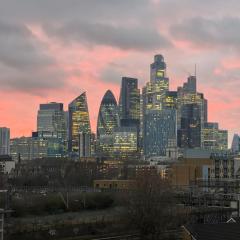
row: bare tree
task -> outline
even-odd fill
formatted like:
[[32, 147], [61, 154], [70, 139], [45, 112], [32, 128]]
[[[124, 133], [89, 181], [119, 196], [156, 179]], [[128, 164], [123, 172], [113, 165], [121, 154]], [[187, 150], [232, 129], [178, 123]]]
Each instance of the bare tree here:
[[174, 220], [175, 210], [175, 204], [173, 194], [170, 186], [167, 181], [162, 179], [157, 173], [152, 174], [147, 172], [136, 178], [136, 186], [135, 190], [129, 193], [128, 200], [128, 219], [140, 232], [144, 239], [150, 238], [151, 239], [159, 239], [159, 236], [163, 233], [170, 227]]

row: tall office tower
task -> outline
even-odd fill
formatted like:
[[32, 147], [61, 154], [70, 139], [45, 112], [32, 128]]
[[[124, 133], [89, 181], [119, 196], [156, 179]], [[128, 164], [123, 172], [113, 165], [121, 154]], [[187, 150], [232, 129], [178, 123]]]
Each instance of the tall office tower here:
[[140, 89], [138, 89], [138, 79], [126, 77], [122, 77], [122, 81], [119, 104], [119, 112], [121, 124], [121, 126], [139, 126], [140, 120]]
[[209, 122], [204, 124], [203, 135], [203, 148], [213, 150], [227, 150], [228, 148], [228, 131], [226, 130], [220, 130], [218, 124], [219, 123], [211, 123]]
[[238, 134], [234, 134], [232, 142], [232, 144], [231, 148], [234, 153], [240, 152], [240, 136]]
[[111, 135], [113, 132], [115, 128], [119, 126], [119, 121], [118, 108], [116, 100], [113, 94], [109, 89], [105, 94], [102, 100], [99, 111], [97, 125], [97, 134], [98, 138], [100, 135]]
[[166, 77], [166, 64], [162, 55], [155, 55], [154, 60], [154, 64], [153, 62], [150, 66], [150, 80], [143, 89], [143, 110], [144, 114], [149, 110], [161, 110], [163, 107], [163, 102], [167, 92], [168, 92], [169, 88], [169, 78]]
[[197, 91], [197, 83], [196, 76], [189, 76], [186, 83], [184, 83], [183, 87], [183, 91], [185, 92], [192, 93], [196, 93]]
[[166, 156], [166, 152], [168, 147], [176, 146], [177, 139], [176, 118], [176, 109], [164, 109], [160, 111], [158, 110], [151, 110], [145, 115], [144, 124], [144, 152], [145, 156], [149, 157], [154, 156]]
[[200, 148], [201, 146], [201, 132], [202, 128], [201, 121], [201, 110], [199, 105], [195, 103], [191, 104], [186, 104], [182, 106], [181, 111], [181, 119], [180, 128], [178, 131], [178, 146], [181, 148]]
[[116, 100], [113, 94], [109, 89], [105, 94], [102, 100], [99, 111], [97, 125], [97, 130], [98, 150], [98, 154], [102, 156], [111, 156], [112, 154], [113, 148], [113, 144], [112, 139], [114, 130], [118, 127], [119, 127], [119, 119], [118, 108]]
[[0, 155], [9, 155], [10, 153], [10, 129], [5, 127], [0, 127]]
[[162, 85], [165, 90], [168, 90], [169, 86], [169, 81], [167, 77], [166, 76], [166, 63], [164, 61], [164, 57], [161, 55], [159, 54], [154, 56], [154, 61], [150, 66], [150, 78], [151, 82], [162, 82]]
[[[80, 149], [81, 145], [80, 146], [80, 141], [83, 142], [82, 139], [82, 135], [86, 136], [86, 134], [91, 134], [90, 120], [89, 115], [86, 92], [84, 92], [70, 103], [69, 106], [69, 115], [68, 122], [69, 128], [68, 130], [69, 150], [73, 155], [80, 156], [81, 154], [84, 150]], [[87, 143], [89, 141], [86, 141], [86, 145]]]
[[[178, 137], [178, 147], [188, 148], [203, 147], [203, 133], [204, 125], [207, 121], [207, 101], [202, 93], [197, 93], [196, 80], [196, 76], [190, 76], [187, 81], [183, 86], [178, 88], [177, 105], [177, 123], [179, 136]], [[198, 135], [191, 134], [191, 132], [196, 132], [194, 133]], [[200, 144], [199, 141], [199, 133], [200, 135]], [[193, 137], [195, 139], [190, 139]], [[188, 115], [189, 112], [189, 117]]]
[[177, 92], [169, 91], [169, 79], [167, 76], [166, 71], [167, 69], [166, 64], [162, 55], [154, 55], [154, 62], [150, 66], [150, 80], [143, 89], [142, 93], [143, 103], [143, 136], [144, 156], [166, 156], [166, 149], [171, 146], [171, 147], [176, 146], [176, 119], [177, 97]]
[[46, 132], [53, 133], [53, 135], [55, 135], [59, 138], [66, 140], [67, 125], [65, 115], [65, 113], [63, 109], [63, 105], [64, 104], [60, 103], [51, 102], [51, 103], [44, 104], [40, 104], [40, 109], [38, 110], [37, 123], [37, 131], [40, 132]]

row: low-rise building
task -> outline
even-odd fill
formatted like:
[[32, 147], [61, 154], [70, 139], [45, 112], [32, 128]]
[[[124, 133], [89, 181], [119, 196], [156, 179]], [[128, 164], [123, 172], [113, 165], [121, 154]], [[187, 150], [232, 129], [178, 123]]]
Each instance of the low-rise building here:
[[98, 189], [107, 190], [129, 190], [134, 188], [136, 183], [134, 180], [94, 180], [94, 188]]
[[6, 155], [0, 155], [0, 173], [5, 174], [9, 174], [15, 167], [15, 163], [10, 156]]

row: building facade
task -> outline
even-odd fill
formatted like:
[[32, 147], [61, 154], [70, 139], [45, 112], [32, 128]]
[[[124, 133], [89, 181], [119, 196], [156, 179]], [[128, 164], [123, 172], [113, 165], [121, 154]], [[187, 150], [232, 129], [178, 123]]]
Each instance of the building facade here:
[[[89, 114], [86, 93], [84, 92], [70, 103], [68, 110], [69, 108], [68, 115], [69, 113], [68, 124], [69, 128], [68, 129], [68, 146], [69, 152], [76, 156], [80, 156], [80, 152], [82, 151], [80, 148], [80, 135], [87, 134], [91, 135], [91, 131]], [[88, 149], [92, 148], [89, 145]]]
[[207, 110], [208, 112], [207, 105], [208, 107], [207, 101], [202, 93], [197, 93], [197, 87], [196, 76], [189, 76], [187, 82], [183, 84], [183, 87], [178, 87], [177, 106], [177, 116], [178, 138], [178, 146], [182, 148], [201, 148], [203, 145], [203, 133], [204, 125], [207, 121]]
[[30, 137], [20, 137], [22, 138], [17, 138], [11, 139], [10, 146], [10, 154], [12, 157], [14, 161], [27, 161], [39, 158], [43, 158], [48, 156], [48, 141], [44, 139], [40, 138]]
[[239, 153], [240, 151], [240, 136], [238, 134], [234, 134], [232, 142], [232, 144], [231, 148], [234, 153]]
[[105, 94], [102, 100], [99, 111], [97, 125], [97, 145], [98, 155], [104, 157], [108, 157], [112, 156], [113, 152], [113, 134], [115, 130], [115, 129], [119, 127], [119, 119], [118, 108], [116, 100], [113, 94], [109, 89]]
[[10, 129], [5, 127], [1, 127], [0, 130], [0, 155], [9, 155], [10, 153]]
[[156, 110], [149, 111], [145, 116], [144, 125], [144, 153], [146, 157], [155, 156], [166, 156], [166, 152], [167, 148], [171, 146], [176, 145], [177, 139], [176, 116], [176, 109], [164, 109], [160, 111]]
[[134, 78], [127, 77], [123, 77], [122, 80], [119, 103], [119, 111], [121, 126], [129, 127], [132, 126], [139, 126], [140, 122], [140, 90], [138, 87], [138, 79]]

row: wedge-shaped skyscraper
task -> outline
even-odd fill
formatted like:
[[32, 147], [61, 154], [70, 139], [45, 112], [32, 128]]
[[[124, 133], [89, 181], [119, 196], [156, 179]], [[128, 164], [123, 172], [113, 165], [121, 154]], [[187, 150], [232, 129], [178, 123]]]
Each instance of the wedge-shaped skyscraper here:
[[[81, 157], [88, 157], [90, 154], [90, 139], [91, 131], [89, 114], [86, 93], [84, 92], [70, 103], [69, 106], [69, 133], [68, 131], [69, 139], [69, 151]], [[80, 156], [83, 155], [80, 153], [84, 153], [84, 156]], [[85, 136], [84, 138], [82, 137]]]

